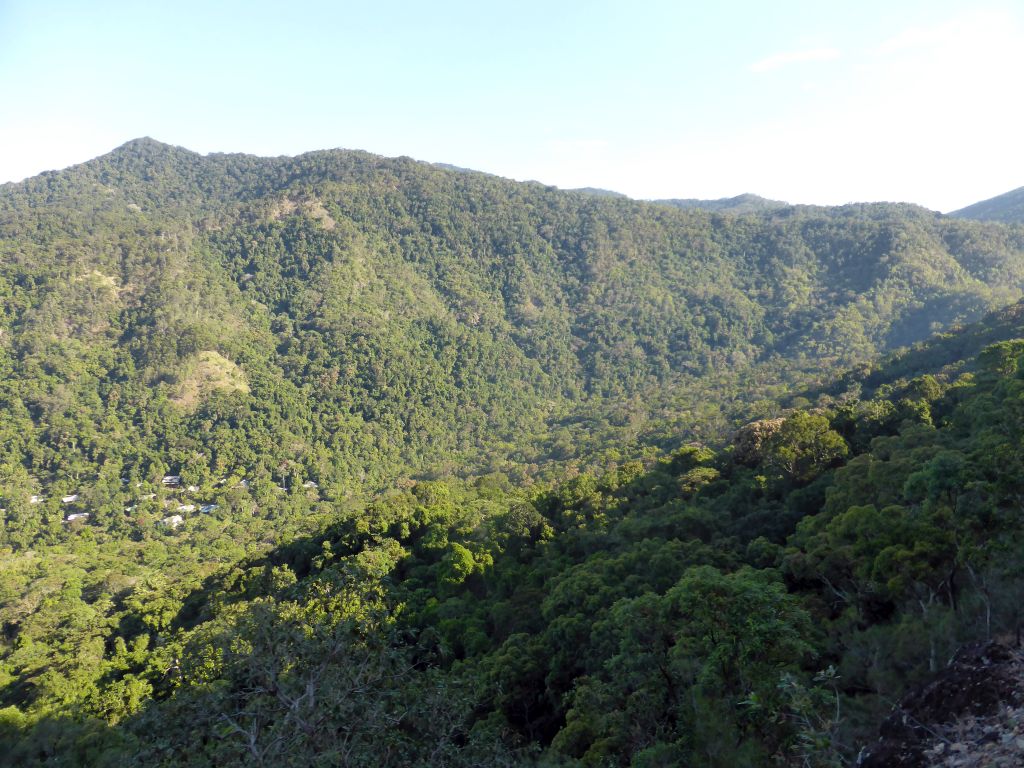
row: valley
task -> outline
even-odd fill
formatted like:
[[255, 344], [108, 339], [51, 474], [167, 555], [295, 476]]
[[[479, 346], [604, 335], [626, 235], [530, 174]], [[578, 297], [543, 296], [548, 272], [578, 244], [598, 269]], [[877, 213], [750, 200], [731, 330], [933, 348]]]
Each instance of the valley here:
[[1010, 216], [945, 216], [908, 203], [796, 207], [750, 195], [723, 201], [640, 201], [592, 190], [571, 190], [343, 149], [279, 158], [197, 153], [142, 138], [84, 164], [0, 187], [0, 744], [18, 765], [847, 765], [904, 691], [934, 675], [960, 645], [1014, 633], [1020, 626], [1021, 361], [1024, 356], [1024, 225]]

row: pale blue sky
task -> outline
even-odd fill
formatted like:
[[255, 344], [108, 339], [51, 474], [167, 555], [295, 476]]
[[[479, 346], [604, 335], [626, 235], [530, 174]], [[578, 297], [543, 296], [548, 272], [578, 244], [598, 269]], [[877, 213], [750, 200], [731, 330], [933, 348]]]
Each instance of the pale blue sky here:
[[87, 160], [141, 134], [199, 151], [237, 151], [278, 155], [340, 146], [460, 165], [519, 179], [535, 179], [562, 187], [598, 186], [640, 197], [722, 197], [749, 191], [794, 202], [839, 203], [857, 200], [908, 200], [946, 211], [1024, 185], [1024, 156], [1019, 135], [1024, 116], [1019, 83], [1024, 71], [1024, 7], [1010, 2], [863, 0], [855, 3], [666, 1], [485, 3], [442, 0], [431, 2], [262, 2], [0, 0], [0, 182]]

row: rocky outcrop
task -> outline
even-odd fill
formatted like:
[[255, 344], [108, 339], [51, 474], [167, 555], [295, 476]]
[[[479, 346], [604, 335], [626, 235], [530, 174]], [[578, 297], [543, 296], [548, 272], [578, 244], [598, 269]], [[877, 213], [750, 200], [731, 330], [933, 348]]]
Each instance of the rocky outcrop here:
[[1024, 653], [1018, 648], [994, 642], [965, 646], [954, 657], [949, 666], [932, 681], [908, 694], [881, 725], [879, 741], [862, 751], [856, 764], [862, 768], [990, 768], [1024, 766]]

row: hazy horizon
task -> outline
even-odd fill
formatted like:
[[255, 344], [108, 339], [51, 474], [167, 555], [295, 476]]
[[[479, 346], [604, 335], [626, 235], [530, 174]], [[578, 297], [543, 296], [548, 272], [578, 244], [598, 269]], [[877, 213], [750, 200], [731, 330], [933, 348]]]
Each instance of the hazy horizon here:
[[[148, 139], [163, 144], [184, 149], [204, 157], [211, 155], [238, 154], [267, 158], [274, 157], [296, 157], [306, 154], [327, 151], [344, 151], [365, 152], [383, 157], [408, 157], [415, 161], [437, 166], [447, 166], [455, 169], [495, 176], [523, 183], [537, 183], [567, 191], [593, 190], [621, 195], [627, 198], [643, 202], [655, 202], [669, 200], [701, 200], [708, 201], [727, 200], [748, 195], [753, 195], [760, 198], [792, 205], [818, 205], [826, 207], [837, 205], [865, 203], [906, 203], [922, 205], [915, 200], [851, 200], [841, 203], [796, 202], [771, 198], [749, 189], [713, 198], [701, 198], [690, 195], [674, 195], [657, 198], [634, 197], [618, 190], [590, 185], [578, 187], [564, 187], [546, 182], [542, 179], [515, 179], [483, 169], [459, 166], [440, 160], [417, 158], [406, 155], [384, 155], [354, 147], [327, 147], [307, 150], [299, 153], [272, 155], [247, 152], [237, 152], [229, 149], [206, 152], [199, 152], [181, 144], [151, 136], [137, 136], [120, 143], [106, 152], [60, 168], [43, 169], [33, 176], [49, 172], [57, 172], [92, 161], [134, 141]], [[1004, 190], [986, 198], [973, 201], [962, 207], [986, 200], [1014, 190]], [[33, 177], [29, 176], [21, 179], [0, 182], [0, 185], [18, 183]], [[939, 211], [946, 214], [951, 211]]]
[[82, 7], [66, 0], [42, 5], [15, 0], [0, 7], [0, 79], [9, 116], [0, 126], [0, 181], [14, 181], [97, 157], [135, 137], [147, 135], [200, 152], [227, 151], [272, 156], [343, 147], [452, 165], [565, 188], [592, 187], [616, 191], [636, 199], [725, 198], [748, 192], [800, 205], [899, 200], [946, 212], [1019, 188], [1024, 181], [1024, 160], [1015, 149], [1024, 106], [1009, 96], [1024, 65], [1024, 12], [1013, 3], [955, 1], [888, 3], [872, 0], [855, 8], [823, 8], [804, 1], [767, 6], [743, 1], [696, 9], [658, 0], [622, 7], [612, 2], [522, 3], [514, 9], [485, 9], [461, 0], [448, 0], [426, 7], [397, 1], [368, 7], [300, 0], [285, 14], [272, 2], [205, 4], [187, 0], [162, 9], [109, 0]]

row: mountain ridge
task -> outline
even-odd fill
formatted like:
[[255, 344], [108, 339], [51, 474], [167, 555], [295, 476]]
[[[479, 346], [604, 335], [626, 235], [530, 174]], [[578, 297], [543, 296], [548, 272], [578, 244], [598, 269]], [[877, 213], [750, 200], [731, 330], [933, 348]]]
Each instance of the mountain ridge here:
[[752, 193], [743, 193], [733, 197], [712, 200], [694, 199], [664, 199], [652, 200], [652, 202], [683, 208], [694, 208], [712, 211], [738, 213], [760, 213], [790, 207], [789, 203], [782, 201], [768, 199]]
[[1006, 223], [1024, 223], [1024, 186], [973, 204], [952, 212], [948, 215], [956, 218], [992, 221], [998, 221]]
[[[871, 204], [833, 208], [789, 207], [735, 219], [716, 212], [590, 195], [350, 150], [323, 150], [294, 157], [260, 158], [242, 153], [205, 155], [143, 137], [82, 165], [4, 187], [0, 199], [0, 245], [9, 259], [7, 290], [29, 303], [4, 321], [9, 346], [19, 364], [35, 358], [56, 371], [84, 364], [77, 356], [118, 359], [130, 386], [179, 387], [175, 380], [199, 351], [257, 371], [247, 409], [278, 389], [305, 409], [322, 410], [325, 391], [333, 399], [328, 423], [355, 427], [351, 456], [334, 461], [334, 487], [354, 488], [351, 478], [375, 465], [380, 483], [391, 466], [426, 465], [430, 451], [450, 456], [487, 453], [496, 433], [511, 447], [518, 429], [537, 436], [535, 458], [578, 455], [605, 441], [585, 426], [593, 417], [612, 433], [639, 417], [643, 430], [709, 438], [738, 414], [694, 415], [692, 403], [709, 400], [702, 388], [775, 378], [802, 377], [918, 340], [941, 326], [969, 320], [1020, 297], [1024, 282], [1024, 243], [1020, 229], [948, 221], [915, 205]], [[457, 424], [475, 423], [456, 437], [441, 429], [432, 407]], [[315, 376], [333, 384], [317, 392], [307, 383]], [[318, 427], [317, 443], [340, 427]], [[102, 290], [93, 271], [114, 288]]]
[[[48, 170], [22, 180], [6, 182], [0, 186], [21, 184], [41, 176], [49, 176], [111, 157], [141, 158], [183, 154], [197, 161], [205, 158], [222, 160], [239, 159], [286, 162], [332, 153], [347, 153], [384, 161], [406, 161], [458, 173], [483, 175], [511, 183], [539, 185], [545, 187], [556, 188], [540, 180], [516, 181], [482, 170], [441, 162], [418, 160], [407, 155], [389, 156], [363, 150], [340, 147], [336, 148], [309, 150], [295, 154], [267, 155], [245, 152], [215, 151], [200, 153], [184, 146], [162, 141], [147, 135], [131, 139], [96, 157], [61, 169]], [[805, 204], [797, 206], [784, 201], [771, 199], [752, 193], [742, 193], [735, 196], [715, 199], [691, 198], [634, 198], [614, 190], [595, 187], [561, 189], [566, 192], [575, 192], [601, 197], [619, 198], [638, 202], [668, 205], [678, 208], [740, 213], [764, 212], [789, 207], [806, 207], [824, 209], [845, 207], [841, 205]], [[861, 201], [845, 204], [850, 206], [873, 205], [919, 205], [908, 202]], [[946, 215], [959, 216], [960, 210]]]

